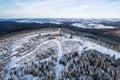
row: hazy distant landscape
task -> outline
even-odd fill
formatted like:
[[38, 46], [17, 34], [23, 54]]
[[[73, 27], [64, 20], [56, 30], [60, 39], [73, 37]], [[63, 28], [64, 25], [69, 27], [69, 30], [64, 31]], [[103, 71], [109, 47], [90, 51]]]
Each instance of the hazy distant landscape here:
[[[9, 31], [7, 32], [14, 30], [19, 30], [30, 29], [35, 28], [33, 29], [38, 28], [40, 28], [44, 26], [44, 25], [56, 25], [60, 26], [60, 25], [64, 26], [68, 26], [69, 28], [69, 26], [78, 27], [84, 29], [119, 29], [120, 27], [120, 19], [66, 19], [62, 18], [58, 19], [60, 18], [56, 19], [58, 18], [54, 19], [55, 18], [51, 19], [53, 18], [49, 19], [50, 18], [46, 19], [48, 18], [43, 19], [45, 18], [41, 19], [1, 19], [0, 22], [1, 34], [2, 32], [6, 32]], [[49, 26], [51, 27], [53, 26]]]

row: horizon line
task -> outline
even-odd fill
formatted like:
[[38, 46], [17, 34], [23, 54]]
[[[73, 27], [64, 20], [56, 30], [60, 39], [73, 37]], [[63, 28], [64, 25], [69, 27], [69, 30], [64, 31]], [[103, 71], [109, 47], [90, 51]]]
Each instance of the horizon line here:
[[72, 18], [68, 17], [70, 18], [65, 17], [67, 18], [64, 18], [60, 17], [62, 18], [56, 17], [57, 18], [47, 17], [49, 18], [45, 17], [47, 18], [0, 18], [1, 19], [120, 19], [120, 18], [108, 18], [110, 17], [106, 18], [88, 18], [82, 17], [84, 18], [79, 18], [71, 17]]

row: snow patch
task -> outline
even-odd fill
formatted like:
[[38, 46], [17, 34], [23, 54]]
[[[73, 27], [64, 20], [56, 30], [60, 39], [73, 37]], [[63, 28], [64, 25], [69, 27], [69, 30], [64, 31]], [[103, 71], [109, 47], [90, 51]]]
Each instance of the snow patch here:
[[105, 26], [101, 24], [97, 24], [91, 23], [84, 25], [86, 24], [80, 23], [73, 23], [72, 25], [77, 27], [90, 29], [112, 29], [116, 27], [110, 26]]

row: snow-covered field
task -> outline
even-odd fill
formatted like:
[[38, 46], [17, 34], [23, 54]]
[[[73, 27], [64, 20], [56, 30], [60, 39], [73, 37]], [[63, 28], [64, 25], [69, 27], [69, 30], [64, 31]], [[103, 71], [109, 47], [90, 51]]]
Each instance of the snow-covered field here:
[[[83, 52], [91, 50], [94, 51], [94, 50], [100, 52], [97, 54], [103, 54], [110, 55], [110, 57], [115, 57], [115, 58], [117, 61], [120, 57], [120, 52], [114, 51], [93, 42], [91, 42], [87, 40], [85, 40], [79, 36], [72, 36], [72, 38], [66, 36], [69, 36], [69, 34], [65, 33], [61, 36], [53, 36], [49, 35], [53, 32], [51, 29], [51, 32], [47, 32], [47, 34], [45, 34], [43, 30], [41, 34], [44, 34], [42, 35], [38, 34], [38, 32], [25, 36], [25, 34], [21, 34], [25, 37], [23, 37], [19, 39], [19, 35], [13, 36], [11, 42], [10, 49], [11, 49], [10, 53], [11, 52], [9, 56], [5, 57], [2, 60], [0, 57], [0, 59], [3, 64], [8, 61], [8, 62], [5, 66], [5, 72], [1, 70], [0, 74], [4, 74], [4, 76], [1, 76], [0, 79], [5, 80], [11, 79], [14, 80], [18, 80], [22, 79], [27, 80], [41, 80], [45, 79], [54, 80], [58, 80], [61, 78], [63, 70], [66, 68], [59, 62], [61, 61], [63, 56], [68, 54], [70, 55], [76, 53], [76, 52], [80, 54], [78, 55], [81, 56]], [[3, 60], [7, 58], [9, 59], [3, 62]], [[2, 56], [4, 54], [1, 54], [2, 53], [6, 52], [4, 51], [0, 53]], [[117, 70], [120, 72], [120, 68]], [[69, 66], [68, 63], [67, 66]], [[119, 79], [120, 77], [120, 76], [118, 77]], [[1, 42], [0, 45], [2, 44]], [[63, 34], [62, 32], [61, 34]], [[119, 66], [120, 67], [120, 63]], [[13, 57], [10, 57], [11, 56]], [[8, 58], [9, 57], [11, 58]], [[3, 72], [5, 73], [2, 73]]]
[[90, 23], [86, 25], [81, 23], [73, 23], [72, 25], [77, 27], [90, 29], [114, 29], [116, 27], [110, 26], [105, 26], [101, 24]]

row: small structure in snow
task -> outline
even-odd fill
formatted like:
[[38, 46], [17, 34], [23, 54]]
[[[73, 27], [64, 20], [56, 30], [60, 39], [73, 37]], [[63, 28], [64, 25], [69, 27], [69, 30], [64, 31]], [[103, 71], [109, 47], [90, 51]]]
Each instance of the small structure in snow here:
[[94, 47], [94, 43], [92, 41], [92, 47]]
[[51, 34], [49, 35], [54, 36], [61, 36], [61, 29], [59, 27], [58, 31], [54, 32]]
[[65, 38], [69, 38], [69, 39], [73, 38], [72, 34], [68, 35], [66, 35]]

